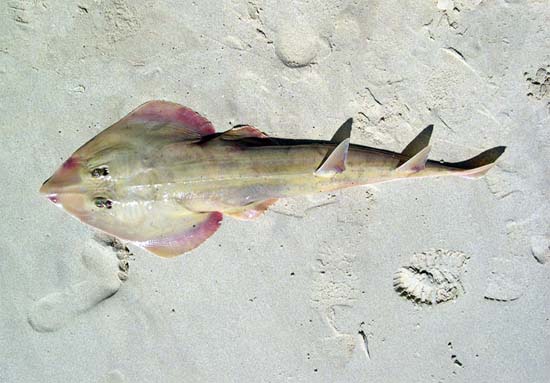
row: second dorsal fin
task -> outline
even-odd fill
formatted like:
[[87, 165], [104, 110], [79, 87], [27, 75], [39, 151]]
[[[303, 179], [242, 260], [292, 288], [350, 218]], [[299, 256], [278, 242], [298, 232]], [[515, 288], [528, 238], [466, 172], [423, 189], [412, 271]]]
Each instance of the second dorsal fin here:
[[433, 125], [429, 125], [418, 134], [405, 148], [401, 153], [404, 158], [397, 167], [397, 171], [404, 172], [417, 172], [424, 169], [431, 147], [429, 143], [433, 130]]
[[429, 125], [418, 134], [405, 148], [401, 153], [401, 154], [407, 158], [411, 158], [423, 149], [429, 145], [430, 140], [433, 130], [433, 125]]
[[418, 172], [424, 169], [431, 149], [431, 145], [428, 145], [411, 158], [397, 168], [397, 171], [402, 172], [409, 172], [413, 173]]

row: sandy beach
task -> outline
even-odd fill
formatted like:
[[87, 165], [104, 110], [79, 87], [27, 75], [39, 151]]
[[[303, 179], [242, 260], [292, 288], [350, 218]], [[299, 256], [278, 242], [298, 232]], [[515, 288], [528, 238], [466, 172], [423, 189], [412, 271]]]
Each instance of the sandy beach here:
[[[544, 383], [550, 381], [550, 8], [549, 0], [295, 1], [231, 0], [216, 1], [166, 0], [5, 0], [0, 3], [0, 106], [2, 198], [0, 202], [0, 383], [67, 382], [133, 383], [150, 382], [336, 382], [513, 382]], [[461, 161], [500, 144], [508, 149], [486, 176], [479, 179], [451, 178], [411, 179], [277, 201], [259, 220], [245, 222], [226, 217], [218, 231], [200, 247], [173, 259], [159, 258], [130, 243], [113, 242], [56, 207], [39, 193], [40, 185], [81, 145], [146, 101], [158, 99], [180, 103], [204, 115], [220, 132], [247, 123], [274, 137], [328, 140], [345, 119], [354, 118], [351, 142], [399, 152], [424, 128], [433, 123], [431, 160]]]

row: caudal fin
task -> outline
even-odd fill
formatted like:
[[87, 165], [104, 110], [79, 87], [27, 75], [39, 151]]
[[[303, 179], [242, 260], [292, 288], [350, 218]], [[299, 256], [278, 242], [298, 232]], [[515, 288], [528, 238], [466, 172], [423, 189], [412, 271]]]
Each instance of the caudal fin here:
[[458, 169], [463, 169], [460, 173], [461, 176], [468, 178], [478, 178], [484, 175], [495, 165], [495, 161], [503, 154], [506, 148], [505, 146], [498, 146], [483, 152], [480, 154], [470, 159], [464, 161], [453, 163], [448, 163], [445, 165]]

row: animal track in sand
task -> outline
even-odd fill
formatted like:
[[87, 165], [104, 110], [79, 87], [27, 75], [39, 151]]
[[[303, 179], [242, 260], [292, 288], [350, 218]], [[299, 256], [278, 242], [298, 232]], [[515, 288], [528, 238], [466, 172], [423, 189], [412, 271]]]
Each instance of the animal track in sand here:
[[464, 253], [457, 251], [438, 249], [433, 249], [420, 253], [413, 254], [410, 259], [409, 265], [401, 267], [395, 274], [393, 283], [396, 291], [407, 298], [417, 303], [426, 304], [436, 304], [454, 299], [465, 292], [461, 280], [464, 270], [465, 263], [469, 258]]
[[[92, 240], [88, 241], [82, 255], [83, 262], [89, 272], [91, 278], [68, 287], [63, 291], [51, 293], [42, 298], [33, 305], [28, 316], [28, 322], [36, 332], [52, 332], [61, 329], [80, 315], [88, 311], [101, 302], [115, 294], [121, 286], [121, 282], [127, 278], [129, 250], [116, 240], [108, 239], [104, 237], [97, 237]], [[113, 249], [116, 253], [116, 258], [113, 254]]]

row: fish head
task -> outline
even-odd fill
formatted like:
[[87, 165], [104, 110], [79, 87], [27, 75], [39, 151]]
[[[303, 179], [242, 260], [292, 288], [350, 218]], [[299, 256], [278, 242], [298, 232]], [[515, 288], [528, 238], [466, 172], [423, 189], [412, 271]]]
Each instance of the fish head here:
[[114, 182], [111, 176], [111, 166], [124, 151], [105, 147], [98, 151], [94, 142], [89, 142], [70, 157], [55, 171], [53, 175], [44, 182], [40, 189], [40, 193], [44, 195], [57, 206], [84, 222], [100, 228], [111, 221], [113, 216], [112, 208], [114, 203]]
[[[104, 232], [124, 240], [151, 244], [168, 235], [175, 237], [186, 230], [176, 231], [174, 223], [186, 215], [193, 216], [177, 202], [157, 201], [157, 191], [155, 187], [162, 177], [168, 178], [171, 170], [163, 168], [161, 173], [156, 168], [158, 161], [165, 163], [170, 162], [171, 157], [180, 158], [189, 145], [200, 142], [204, 136], [214, 135], [215, 129], [209, 121], [190, 109], [177, 104], [160, 101], [149, 101], [98, 134], [72, 154], [41, 186], [40, 192], [56, 205], [81, 221]], [[195, 239], [206, 233], [213, 233], [221, 218], [216, 214], [211, 217], [207, 228], [200, 233], [198, 223], [191, 219], [192, 225], [190, 232]], [[189, 243], [199, 243], [193, 240]]]

